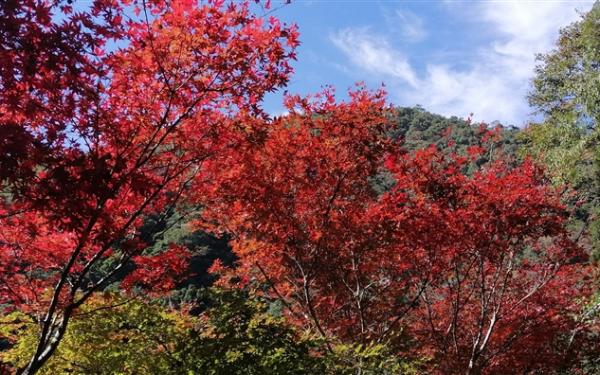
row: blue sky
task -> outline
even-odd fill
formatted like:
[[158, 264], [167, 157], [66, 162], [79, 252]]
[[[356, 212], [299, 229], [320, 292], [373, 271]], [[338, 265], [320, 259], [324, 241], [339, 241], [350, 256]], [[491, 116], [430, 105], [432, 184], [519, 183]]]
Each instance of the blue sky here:
[[[288, 87], [288, 92], [304, 94], [317, 91], [325, 84], [333, 84], [341, 94], [358, 81], [363, 81], [375, 89], [384, 83], [389, 94], [389, 100], [396, 105], [410, 106], [418, 104], [433, 112], [464, 117], [474, 112], [474, 119], [490, 122], [497, 120], [508, 125], [524, 126], [532, 117], [526, 99], [535, 63], [534, 54], [550, 50], [560, 28], [578, 19], [578, 11], [588, 11], [594, 1], [566, 0], [387, 0], [294, 0], [289, 4], [275, 11], [275, 16], [289, 23], [295, 23], [299, 26], [302, 44], [299, 49], [294, 75]], [[282, 112], [281, 93], [266, 98], [265, 109], [274, 114]], [[277, 1], [272, 1], [275, 8], [279, 5]]]

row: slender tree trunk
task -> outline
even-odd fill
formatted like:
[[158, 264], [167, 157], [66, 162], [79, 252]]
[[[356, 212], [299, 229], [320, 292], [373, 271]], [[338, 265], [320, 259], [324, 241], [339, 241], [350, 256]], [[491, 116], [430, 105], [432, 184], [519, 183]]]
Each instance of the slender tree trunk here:
[[69, 315], [65, 315], [58, 326], [56, 327], [56, 331], [51, 334], [47, 342], [40, 353], [33, 356], [28, 364], [23, 368], [18, 370], [16, 374], [23, 375], [32, 375], [37, 373], [51, 357], [58, 347], [64, 334], [65, 334], [69, 319]]

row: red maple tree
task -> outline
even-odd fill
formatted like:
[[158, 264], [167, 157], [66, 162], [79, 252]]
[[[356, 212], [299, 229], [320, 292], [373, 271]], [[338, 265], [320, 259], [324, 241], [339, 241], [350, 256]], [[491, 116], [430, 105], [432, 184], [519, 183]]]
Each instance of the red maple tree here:
[[[234, 273], [243, 284], [257, 280], [269, 286], [267, 293], [284, 301], [290, 318], [319, 332], [324, 338], [335, 337], [348, 341], [402, 343], [403, 338], [412, 336], [410, 355], [433, 360], [429, 372], [452, 373], [502, 373], [545, 369], [565, 360], [558, 342], [575, 327], [576, 298], [586, 293], [578, 290], [577, 282], [586, 272], [576, 261], [584, 256], [570, 238], [563, 225], [568, 213], [554, 190], [548, 186], [542, 172], [529, 161], [515, 167], [500, 159], [468, 174], [466, 170], [485, 148], [477, 145], [464, 156], [444, 153], [433, 147], [413, 153], [403, 151], [400, 144], [390, 139], [383, 92], [352, 91], [348, 102], [337, 103], [330, 89], [312, 99], [288, 98], [288, 114], [275, 120], [256, 141], [261, 146], [238, 149], [238, 156], [213, 160], [206, 169], [198, 198], [206, 204], [205, 217], [221, 230], [234, 234], [233, 245], [239, 263]], [[383, 194], [374, 187], [374, 180], [387, 174], [389, 183]]]
[[291, 71], [290, 63], [297, 43], [296, 29], [272, 18], [266, 19], [253, 14], [247, 2], [210, 1], [199, 7], [193, 0], [161, 1], [99, 0], [71, 7], [71, 1], [9, 0], [0, 2], [0, 185], [3, 194], [0, 203], [0, 302], [30, 312], [40, 324], [41, 332], [35, 352], [26, 368], [19, 370], [25, 374], [35, 373], [55, 351], [75, 310], [93, 293], [101, 289], [129, 263], [140, 265], [125, 281], [129, 286], [138, 283], [150, 288], [174, 277], [186, 267], [187, 252], [176, 246], [153, 258], [142, 255], [145, 245], [138, 237], [144, 215], [159, 212], [187, 200], [190, 183], [202, 169], [202, 163], [245, 140], [245, 119], [264, 116], [258, 104], [264, 94], [285, 84]]

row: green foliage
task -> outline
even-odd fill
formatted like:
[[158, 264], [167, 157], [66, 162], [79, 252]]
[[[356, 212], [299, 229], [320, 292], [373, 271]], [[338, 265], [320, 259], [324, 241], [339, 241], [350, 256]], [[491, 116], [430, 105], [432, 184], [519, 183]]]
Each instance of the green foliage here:
[[590, 153], [586, 148], [586, 135], [584, 131], [573, 123], [569, 124], [556, 124], [545, 123], [531, 125], [521, 136], [526, 142], [526, 146], [522, 151], [522, 155], [531, 155], [537, 158], [542, 158], [553, 179], [556, 184], [572, 184], [576, 187], [582, 187], [589, 181], [589, 177], [593, 175], [592, 171], [594, 167]]
[[[164, 309], [161, 305], [134, 300], [129, 301], [113, 296], [95, 299], [76, 315], [58, 351], [42, 370], [41, 374], [187, 374], [309, 374], [318, 369], [319, 361], [310, 355], [313, 344], [310, 340], [302, 338], [280, 318], [267, 314], [267, 304], [249, 299], [236, 293], [216, 293], [214, 297], [216, 305], [199, 318]], [[14, 313], [4, 318], [3, 327], [3, 335], [18, 338], [14, 346], [9, 350], [1, 354], [1, 360], [16, 367], [23, 366], [34, 348], [38, 327], [22, 313]]]
[[323, 364], [310, 353], [316, 349], [316, 343], [309, 338], [300, 335], [280, 317], [269, 314], [269, 304], [259, 299], [252, 299], [243, 291], [224, 292], [215, 291], [212, 296], [213, 307], [206, 311], [201, 343], [194, 346], [191, 357], [198, 359], [209, 359], [196, 362], [194, 370], [201, 374], [304, 374], [323, 372]]
[[520, 155], [528, 155], [544, 163], [550, 175], [556, 184], [570, 187], [575, 194], [569, 196], [574, 212], [572, 223], [574, 233], [589, 235], [592, 255], [598, 257], [600, 248], [600, 224], [597, 218], [600, 211], [600, 130], [598, 126], [600, 119], [600, 26], [600, 3], [597, 2], [590, 11], [578, 21], [561, 30], [556, 49], [547, 54], [538, 56], [539, 63], [533, 83], [534, 89], [529, 98], [530, 103], [544, 116], [542, 123], [532, 125], [520, 134], [519, 138], [524, 144]]
[[563, 371], [558, 371], [557, 374], [566, 375], [578, 374], [587, 375], [600, 374], [600, 357], [598, 356], [597, 343], [600, 338], [600, 332], [598, 324], [600, 317], [600, 295], [596, 293], [590, 300], [582, 303], [582, 310], [577, 319], [581, 325], [585, 325], [591, 329], [583, 331], [574, 331], [571, 336], [567, 338], [570, 342], [567, 351], [567, 355], [575, 351], [579, 353], [579, 362], [574, 363], [572, 368], [563, 369]]
[[417, 364], [402, 360], [400, 356], [392, 354], [386, 345], [376, 344], [361, 345], [355, 344], [341, 344], [333, 347], [333, 352], [328, 355], [328, 374], [335, 375], [353, 375], [357, 374], [366, 375], [385, 375], [408, 374], [419, 374], [418, 368]]
[[[167, 309], [162, 304], [125, 299], [116, 295], [107, 295], [93, 299], [75, 315], [64, 339], [56, 353], [40, 372], [45, 375], [62, 374], [210, 374], [214, 375], [343, 374], [364, 374], [377, 375], [412, 373], [411, 367], [392, 354], [382, 345], [365, 346], [333, 345], [333, 352], [326, 351], [322, 340], [302, 334], [285, 322], [283, 318], [272, 314], [271, 304], [259, 298], [251, 298], [245, 291], [227, 291], [211, 290], [208, 300], [213, 305], [197, 317]], [[0, 362], [18, 368], [25, 365], [35, 347], [39, 327], [28, 315], [15, 311], [0, 320], [0, 336], [8, 337], [13, 342], [10, 349], [0, 353]]]
[[536, 70], [536, 76], [533, 82], [534, 89], [529, 98], [530, 103], [541, 111], [545, 116], [547, 122], [557, 125], [562, 124], [568, 125], [575, 124], [584, 128], [595, 128], [600, 118], [600, 28], [598, 24], [600, 17], [600, 3], [597, 2], [590, 11], [581, 20], [570, 25], [562, 30], [555, 50], [547, 54], [538, 56], [539, 64]]
[[[41, 370], [40, 374], [122, 374], [145, 373], [172, 373], [170, 361], [170, 346], [177, 339], [185, 341], [187, 332], [177, 325], [181, 318], [177, 314], [163, 311], [156, 306], [136, 301], [128, 301], [118, 298], [107, 297], [94, 299], [75, 315], [64, 339], [54, 356]], [[26, 315], [16, 312], [5, 318], [3, 334], [16, 339], [15, 345], [9, 350], [1, 354], [1, 360], [17, 368], [24, 366], [34, 351], [39, 327]], [[5, 324], [16, 320], [19, 324]]]
[[[448, 147], [448, 139], [455, 143], [454, 150], [462, 153], [466, 152], [467, 147], [481, 143], [481, 134], [479, 126], [454, 116], [449, 118], [428, 112], [419, 106], [414, 107], [396, 107], [390, 115], [390, 120], [395, 124], [392, 136], [403, 140], [403, 146], [409, 150], [423, 149], [433, 144], [443, 149]], [[518, 128], [510, 127], [501, 127], [502, 138], [499, 145], [507, 154], [514, 154], [518, 146], [515, 136], [518, 132]], [[444, 135], [451, 129], [449, 139]]]
[[[207, 270], [217, 258], [226, 265], [231, 265], [235, 260], [226, 236], [219, 238], [201, 230], [191, 229], [190, 222], [198, 217], [198, 208], [183, 208], [175, 209], [171, 208], [160, 214], [147, 215], [144, 219], [144, 223], [140, 229], [140, 238], [147, 246], [144, 250], [144, 255], [156, 255], [164, 252], [173, 244], [182, 246], [189, 250], [192, 255], [186, 276], [168, 295], [161, 299], [164, 304], [175, 307], [185, 304], [192, 304], [192, 314], [197, 313], [205, 303], [205, 289], [213, 284], [214, 278]], [[114, 255], [98, 262], [92, 270], [92, 278], [99, 279], [104, 276], [114, 267], [114, 263], [118, 262], [121, 253], [117, 245]], [[113, 283], [106, 287], [105, 291], [117, 293], [120, 287], [120, 283], [125, 276], [134, 269], [131, 264], [113, 278]]]
[[198, 211], [193, 208], [179, 211], [172, 210], [161, 215], [155, 215], [147, 217], [141, 232], [141, 238], [150, 245], [144, 252], [148, 254], [157, 254], [166, 250], [171, 243], [186, 247], [193, 255], [190, 261], [188, 277], [164, 300], [171, 306], [190, 303], [196, 306], [193, 312], [206, 302], [204, 289], [211, 286], [213, 282], [213, 276], [208, 273], [208, 269], [216, 259], [220, 259], [224, 264], [229, 265], [233, 263], [235, 258], [228, 243], [228, 237], [219, 238], [200, 230], [190, 229], [190, 221], [196, 219]]

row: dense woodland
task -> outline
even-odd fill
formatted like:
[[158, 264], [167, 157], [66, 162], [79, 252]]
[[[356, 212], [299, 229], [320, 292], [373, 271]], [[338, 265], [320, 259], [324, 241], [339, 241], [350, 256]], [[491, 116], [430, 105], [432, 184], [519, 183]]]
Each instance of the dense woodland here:
[[285, 94], [286, 115], [272, 117], [260, 107], [264, 94], [283, 89], [293, 73], [291, 66], [300, 38], [295, 26], [281, 23], [266, 3], [180, 0], [95, 0], [80, 8], [70, 0], [0, 0], [0, 372], [13, 374], [600, 374], [600, 311], [597, 263], [600, 253], [600, 4], [562, 31], [553, 51], [539, 57], [529, 101], [541, 120], [523, 129], [433, 114], [421, 107], [398, 107], [389, 103], [385, 92], [358, 85], [343, 96], [328, 87], [308, 97]]

